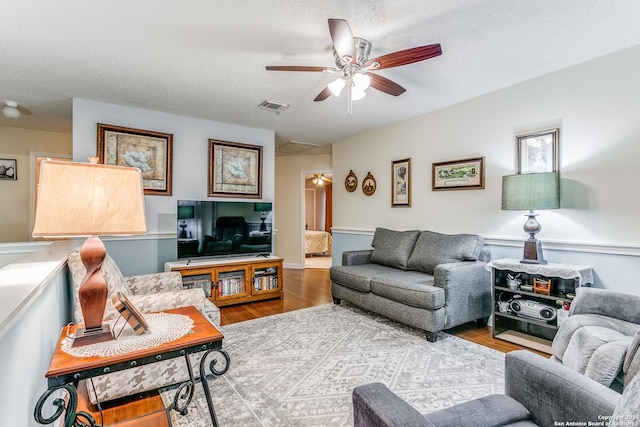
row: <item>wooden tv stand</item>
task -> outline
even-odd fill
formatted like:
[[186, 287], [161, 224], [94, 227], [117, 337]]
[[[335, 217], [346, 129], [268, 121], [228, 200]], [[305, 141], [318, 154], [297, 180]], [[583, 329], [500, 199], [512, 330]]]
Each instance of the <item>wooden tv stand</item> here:
[[251, 257], [242, 257], [170, 262], [165, 263], [165, 271], [176, 271], [182, 275], [184, 288], [202, 287], [207, 297], [218, 307], [268, 299], [281, 298], [283, 294], [283, 259], [275, 256], [253, 256]]

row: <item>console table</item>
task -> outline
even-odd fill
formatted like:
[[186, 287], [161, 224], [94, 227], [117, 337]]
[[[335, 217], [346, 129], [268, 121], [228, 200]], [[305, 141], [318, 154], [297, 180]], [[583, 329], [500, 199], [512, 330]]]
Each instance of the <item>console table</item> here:
[[[525, 264], [516, 259], [496, 259], [486, 264], [485, 268], [492, 272], [492, 309], [493, 337], [501, 339], [551, 354], [552, 341], [558, 329], [558, 318], [567, 312], [563, 309], [570, 306], [576, 287], [593, 285], [593, 272], [591, 267], [581, 265], [559, 264]], [[543, 291], [534, 288], [534, 280], [548, 283], [548, 288]], [[515, 301], [516, 306], [511, 305]]]
[[[209, 364], [211, 373], [216, 376], [224, 374], [229, 367], [230, 357], [222, 347], [223, 335], [193, 306], [164, 311], [167, 313], [181, 314], [190, 317], [194, 321], [193, 331], [176, 340], [150, 348], [139, 350], [116, 356], [95, 356], [78, 358], [62, 351], [62, 342], [68, 335], [73, 333], [79, 325], [72, 325], [69, 329], [63, 328], [46, 375], [49, 387], [37, 402], [34, 414], [36, 421], [41, 424], [51, 424], [66, 412], [66, 425], [96, 425], [92, 416], [85, 412], [76, 412], [78, 399], [77, 390], [79, 382], [96, 376], [179, 357], [185, 357], [189, 379], [178, 387], [173, 403], [166, 411], [175, 410], [184, 414], [194, 395], [195, 379], [188, 355], [205, 351], [200, 360], [199, 367], [201, 381], [213, 425], [217, 427], [217, 421], [206, 376], [205, 366], [207, 357], [213, 352], [219, 353], [225, 360], [221, 370], [216, 369], [217, 359]], [[53, 398], [52, 404], [58, 407], [52, 417], [46, 418], [42, 415], [43, 406]], [[60, 390], [65, 390], [69, 396], [65, 401], [51, 396], [58, 395]]]

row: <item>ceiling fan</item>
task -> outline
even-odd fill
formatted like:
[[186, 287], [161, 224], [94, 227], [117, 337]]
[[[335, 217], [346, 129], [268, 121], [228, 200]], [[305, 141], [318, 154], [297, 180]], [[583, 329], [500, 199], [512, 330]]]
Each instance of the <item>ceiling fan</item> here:
[[333, 46], [333, 51], [336, 67], [298, 66], [266, 66], [266, 70], [275, 71], [297, 71], [335, 73], [341, 76], [326, 86], [315, 98], [314, 102], [323, 101], [332, 95], [339, 96], [344, 87], [347, 87], [348, 113], [352, 115], [352, 101], [360, 99], [366, 95], [365, 91], [370, 86], [380, 91], [397, 97], [406, 91], [402, 86], [382, 76], [372, 73], [377, 70], [405, 65], [439, 56], [442, 52], [440, 44], [434, 44], [411, 48], [391, 53], [371, 59], [368, 58], [371, 48], [371, 43], [363, 38], [353, 37], [351, 30], [346, 20], [340, 19], [329, 19], [328, 24]]
[[313, 177], [308, 179], [312, 184], [320, 186], [324, 185], [326, 183], [331, 183], [332, 179], [328, 177], [325, 176], [325, 174], [314, 174]]

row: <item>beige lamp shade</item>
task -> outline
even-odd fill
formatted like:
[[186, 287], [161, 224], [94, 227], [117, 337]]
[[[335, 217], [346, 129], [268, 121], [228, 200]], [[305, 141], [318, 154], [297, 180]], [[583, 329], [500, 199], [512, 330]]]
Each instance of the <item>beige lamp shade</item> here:
[[47, 160], [41, 163], [34, 226], [32, 236], [37, 237], [55, 237], [147, 234], [144, 208], [144, 193], [140, 169], [99, 164], [56, 161]]

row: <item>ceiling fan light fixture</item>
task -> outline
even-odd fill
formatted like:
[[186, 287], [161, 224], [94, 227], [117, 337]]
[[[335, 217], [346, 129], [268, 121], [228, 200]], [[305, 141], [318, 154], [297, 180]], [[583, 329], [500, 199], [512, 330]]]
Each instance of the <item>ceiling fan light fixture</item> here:
[[366, 96], [366, 92], [362, 90], [360, 90], [356, 87], [354, 86], [352, 89], [351, 99], [354, 101], [360, 100]]
[[341, 77], [340, 77], [328, 84], [328, 87], [331, 92], [334, 96], [339, 97], [341, 93], [341, 92], [345, 85], [345, 80]]
[[5, 101], [5, 106], [2, 111], [4, 116], [10, 119], [16, 119], [20, 117], [20, 112], [18, 108], [18, 103], [13, 101]]
[[371, 77], [367, 75], [359, 73], [357, 73], [353, 75], [353, 77], [354, 89], [358, 91], [364, 91], [369, 88], [371, 81]]

